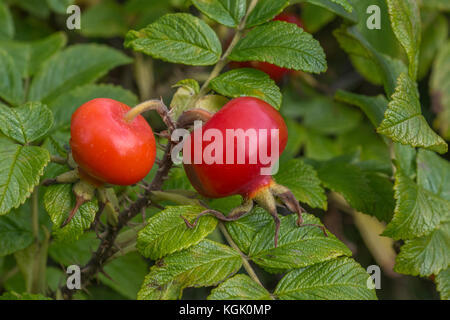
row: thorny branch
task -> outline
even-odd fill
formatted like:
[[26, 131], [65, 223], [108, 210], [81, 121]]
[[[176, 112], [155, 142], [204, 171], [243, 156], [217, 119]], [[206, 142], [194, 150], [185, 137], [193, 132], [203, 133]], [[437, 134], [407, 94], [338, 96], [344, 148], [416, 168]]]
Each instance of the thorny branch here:
[[[102, 235], [101, 242], [96, 252], [94, 252], [90, 260], [85, 266], [81, 268], [81, 276], [82, 288], [85, 288], [99, 272], [104, 272], [103, 267], [109, 258], [119, 250], [115, 245], [115, 241], [121, 229], [127, 225], [133, 217], [141, 213], [141, 210], [149, 205], [152, 191], [160, 190], [172, 166], [171, 156], [172, 144], [170, 140], [166, 146], [164, 154], [156, 174], [153, 180], [143, 193], [139, 196], [137, 200], [119, 214], [118, 222], [116, 226], [112, 226], [108, 225], [106, 230]], [[76, 290], [69, 290], [66, 285], [61, 288], [62, 295], [66, 299], [71, 299]]]

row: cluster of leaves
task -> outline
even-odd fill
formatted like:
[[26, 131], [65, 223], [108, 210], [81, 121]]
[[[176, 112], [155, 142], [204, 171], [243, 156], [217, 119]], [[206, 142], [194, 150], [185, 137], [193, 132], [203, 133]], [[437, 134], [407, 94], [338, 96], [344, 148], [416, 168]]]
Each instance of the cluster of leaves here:
[[[0, 132], [0, 209], [0, 269], [7, 264], [12, 253], [25, 279], [25, 283], [12, 284], [10, 288], [17, 291], [45, 292], [46, 285], [46, 272], [49, 280], [54, 279], [55, 284], [51, 287], [55, 290], [62, 277], [62, 271], [56, 268], [45, 269], [48, 251], [52, 252], [52, 244], [49, 244], [50, 230], [57, 239], [72, 241], [78, 239], [93, 221], [98, 207], [97, 201], [86, 203], [81, 209], [75, 220], [65, 229], [58, 228], [75, 202], [70, 185], [53, 186], [45, 189], [37, 187], [41, 180], [68, 170], [66, 166], [49, 162], [53, 156], [66, 157], [69, 134], [70, 115], [79, 105], [94, 98], [103, 97], [110, 97], [131, 105], [137, 104], [138, 100], [134, 93], [117, 86], [95, 83], [115, 67], [131, 63], [131, 59], [119, 51], [103, 45], [85, 44], [66, 46], [67, 36], [59, 31], [40, 40], [26, 41], [15, 40], [16, 30], [12, 12], [5, 1], [0, 1]], [[34, 15], [44, 18], [50, 14], [49, 8], [65, 13], [67, 6], [59, 2], [48, 0], [48, 8], [33, 1], [16, 1], [9, 3], [12, 7], [16, 5]], [[39, 275], [42, 279], [38, 281], [31, 274], [37, 270], [43, 262], [45, 267]], [[44, 212], [43, 206], [49, 212], [48, 216], [37, 215], [33, 217], [32, 212]], [[36, 239], [40, 241], [40, 245], [36, 245]]]
[[[185, 110], [195, 107], [215, 112], [232, 97], [253, 96], [265, 100], [285, 116], [290, 137], [275, 180], [291, 189], [299, 201], [313, 208], [326, 210], [328, 206], [326, 191], [340, 194], [353, 209], [388, 223], [383, 235], [406, 242], [397, 257], [395, 270], [400, 273], [426, 277], [434, 275], [441, 298], [449, 298], [450, 228], [450, 163], [435, 153], [447, 153], [447, 142], [431, 129], [422, 113], [417, 81], [425, 78], [431, 69], [430, 93], [439, 112], [435, 124], [444, 138], [450, 137], [449, 59], [448, 24], [442, 10], [450, 10], [445, 1], [423, 1], [420, 12], [416, 0], [265, 0], [253, 1], [191, 0], [192, 5], [204, 16], [204, 20], [187, 13], [169, 13], [172, 4], [184, 9], [177, 1], [158, 1], [150, 8], [142, 0], [131, 0], [122, 5], [114, 1], [102, 1], [83, 12], [81, 33], [87, 37], [125, 36], [125, 47], [167, 62], [192, 66], [214, 66], [211, 76], [202, 87], [194, 78], [176, 82], [170, 113], [174, 120]], [[3, 285], [9, 292], [3, 298], [31, 299], [43, 297], [13, 292], [35, 292], [56, 291], [65, 277], [59, 268], [47, 267], [37, 284], [32, 274], [46, 265], [47, 256], [60, 265], [86, 264], [99, 242], [94, 233], [87, 231], [93, 223], [99, 207], [96, 199], [83, 205], [68, 226], [60, 228], [75, 200], [69, 184], [39, 187], [39, 181], [68, 170], [67, 166], [50, 162], [52, 156], [67, 157], [70, 116], [77, 107], [93, 98], [107, 97], [132, 105], [138, 104], [137, 96], [122, 87], [97, 83], [110, 69], [133, 62], [126, 55], [110, 47], [94, 44], [67, 45], [64, 33], [56, 33], [38, 41], [18, 41], [10, 8], [19, 7], [42, 19], [59, 10], [54, 1], [47, 0], [47, 6], [35, 7], [28, 1], [0, 0], [0, 102], [0, 217], [0, 274], [9, 268], [11, 254], [25, 279], [24, 286], [13, 277]], [[182, 196], [193, 191], [183, 169], [173, 168], [159, 195], [164, 209], [147, 208], [150, 219], [134, 228], [127, 228], [118, 235], [117, 243], [125, 254], [110, 260], [103, 269], [112, 279], [100, 274], [101, 282], [128, 298], [151, 299], [179, 299], [185, 288], [218, 286], [209, 295], [208, 299], [377, 299], [368, 274], [351, 256], [351, 251], [330, 232], [327, 238], [315, 227], [297, 228], [293, 215], [282, 217], [278, 248], [273, 247], [274, 224], [270, 215], [258, 207], [238, 221], [222, 224], [210, 216], [203, 216], [195, 228], [188, 230], [180, 215], [192, 221], [204, 208], [197, 200]], [[370, 83], [384, 87], [385, 95], [367, 96], [340, 90], [331, 98], [294, 81], [282, 91], [263, 71], [247, 68], [221, 71], [227, 61], [261, 61], [308, 73], [323, 73], [327, 68], [324, 50], [311, 34], [292, 24], [271, 20], [288, 6], [302, 1], [302, 17], [308, 31], [315, 32], [337, 18], [344, 22], [333, 34], [357, 71]], [[248, 260], [270, 274], [283, 275], [273, 291], [266, 289], [248, 269]], [[366, 29], [366, 7], [376, 3], [382, 10], [382, 30]], [[219, 25], [234, 29], [238, 40], [229, 51], [213, 28]], [[226, 212], [240, 203], [237, 197], [206, 201], [209, 207]], [[114, 188], [120, 199], [134, 198], [138, 187]], [[305, 214], [305, 223], [321, 223], [314, 215]], [[45, 210], [49, 215], [39, 215], [37, 223], [29, 214]], [[303, 90], [302, 102], [295, 91], [297, 84]], [[154, 262], [149, 271], [144, 257]], [[230, 245], [224, 245], [220, 230]], [[238, 273], [244, 267], [249, 275]], [[301, 151], [305, 159], [296, 158]]]
[[[450, 237], [448, 226], [450, 215], [450, 204], [448, 194], [448, 175], [450, 171], [450, 163], [437, 155], [435, 152], [443, 154], [448, 151], [447, 143], [431, 129], [422, 113], [416, 80], [422, 78], [427, 74], [435, 55], [433, 71], [430, 81], [431, 95], [437, 95], [435, 103], [449, 106], [444, 94], [436, 93], [436, 78], [442, 78], [449, 68], [444, 66], [444, 58], [448, 53], [448, 26], [445, 17], [436, 11], [422, 10], [422, 15], [415, 0], [402, 1], [386, 0], [387, 8], [393, 33], [406, 54], [408, 65], [399, 57], [388, 56], [376, 49], [356, 27], [344, 26], [334, 33], [342, 48], [349, 54], [356, 69], [371, 82], [384, 85], [388, 100], [383, 96], [371, 97], [340, 91], [336, 95], [337, 100], [360, 107], [368, 117], [379, 133], [391, 139], [391, 149], [394, 155], [395, 203], [394, 213], [383, 234], [397, 240], [406, 240], [397, 257], [394, 270], [400, 273], [426, 277], [434, 275], [442, 298], [448, 299], [448, 276]], [[445, 112], [441, 112], [438, 118], [443, 130]], [[369, 64], [376, 65], [375, 73], [369, 73]], [[447, 85], [445, 80], [441, 80], [439, 87]]]
[[[275, 226], [272, 219], [264, 210], [257, 208], [238, 221], [226, 223], [225, 227], [234, 246], [230, 247], [205, 238], [217, 228], [217, 220], [212, 217], [202, 217], [194, 230], [187, 230], [180, 216], [193, 220], [205, 207], [189, 205], [169, 207], [150, 218], [147, 225], [138, 233], [137, 246], [139, 253], [157, 262], [151, 268], [138, 294], [138, 299], [171, 299], [181, 297], [183, 288], [220, 285], [211, 292], [209, 299], [376, 299], [374, 291], [368, 288], [368, 274], [350, 257], [351, 251], [333, 235], [325, 239], [320, 230], [313, 228], [296, 228], [294, 216], [282, 217], [279, 244], [275, 249], [272, 238]], [[295, 25], [270, 20], [288, 5], [288, 1], [259, 1], [253, 9], [246, 1], [197, 1], [191, 1], [197, 9], [211, 20], [235, 29], [238, 34], [246, 30], [245, 35], [230, 49], [222, 47], [216, 33], [204, 22], [193, 15], [181, 13], [166, 15], [139, 31], [131, 31], [126, 35], [125, 46], [168, 62], [190, 65], [219, 65], [225, 58], [234, 61], [262, 61], [304, 72], [320, 73], [326, 71], [326, 62], [323, 50], [319, 44], [311, 35]], [[210, 109], [219, 108], [229, 97], [252, 96], [265, 100], [278, 110], [282, 105], [282, 95], [278, 86], [262, 71], [244, 68], [229, 71], [219, 74], [214, 72], [206, 92], [211, 89], [215, 92], [196, 100], [203, 88], [192, 78], [177, 83], [178, 89], [171, 103], [172, 113], [175, 117], [194, 105]], [[313, 207], [326, 208], [325, 192], [314, 168], [300, 160], [293, 159], [285, 164], [276, 178], [278, 182], [288, 186], [300, 200]], [[272, 293], [266, 290], [257, 279], [241, 274], [232, 277], [242, 266], [242, 254], [269, 273], [285, 274]], [[211, 207], [226, 212], [237, 201], [227, 199], [208, 203]], [[321, 223], [308, 213], [305, 218], [306, 223]]]

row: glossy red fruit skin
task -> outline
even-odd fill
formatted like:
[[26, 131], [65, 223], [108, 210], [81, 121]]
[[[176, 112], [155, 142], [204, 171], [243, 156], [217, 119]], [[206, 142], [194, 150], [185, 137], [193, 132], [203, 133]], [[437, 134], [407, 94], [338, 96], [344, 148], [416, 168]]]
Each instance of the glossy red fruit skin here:
[[[202, 164], [194, 164], [191, 157], [191, 164], [184, 163], [184, 168], [191, 183], [198, 192], [203, 195], [210, 198], [217, 198], [240, 194], [245, 197], [250, 197], [261, 188], [265, 186], [270, 185], [273, 181], [271, 175], [261, 175], [260, 167], [269, 167], [260, 163], [259, 158], [256, 164], [249, 164], [249, 144], [246, 142], [245, 159], [245, 164], [229, 164], [225, 163], [221, 164], [207, 164], [203, 162]], [[223, 154], [226, 155], [226, 145], [225, 141], [226, 129], [241, 129], [246, 130], [252, 128], [258, 131], [258, 129], [266, 129], [270, 132], [270, 129], [279, 129], [279, 156], [282, 153], [286, 145], [288, 136], [286, 124], [280, 114], [271, 106], [267, 103], [259, 99], [251, 97], [241, 97], [230, 101], [207, 122], [202, 127], [203, 133], [208, 129], [212, 128], [217, 129], [222, 133], [223, 139]], [[238, 150], [238, 146], [235, 142], [234, 149], [235, 161]], [[203, 142], [202, 149], [203, 150], [211, 142]], [[269, 155], [271, 150], [270, 143], [270, 133], [269, 134], [268, 145]], [[191, 154], [194, 154], [193, 142], [191, 146]], [[193, 141], [193, 132], [189, 138]]]
[[131, 108], [120, 102], [105, 98], [98, 98], [85, 103], [74, 112], [71, 119], [71, 135], [70, 144], [74, 160], [80, 166], [80, 171], [102, 182], [118, 185], [130, 185], [136, 183], [144, 178], [152, 168], [156, 154], [155, 140], [152, 129], [144, 118], [139, 115], [130, 122], [125, 121], [124, 116]]
[[[280, 67], [270, 63], [257, 61], [249, 61], [247, 62], [233, 62], [230, 64], [231, 68], [254, 68], [264, 72], [270, 76], [275, 82], [281, 81], [284, 77], [292, 71], [289, 69]], [[277, 21], [284, 21], [289, 23], [293, 23], [302, 28], [303, 28], [302, 22], [295, 14], [289, 13], [282, 13], [278, 15], [272, 20]]]

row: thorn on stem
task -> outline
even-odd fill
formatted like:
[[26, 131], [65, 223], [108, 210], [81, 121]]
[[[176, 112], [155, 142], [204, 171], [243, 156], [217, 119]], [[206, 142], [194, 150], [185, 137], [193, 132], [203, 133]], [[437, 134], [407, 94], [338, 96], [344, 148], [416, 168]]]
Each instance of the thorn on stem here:
[[110, 280], [116, 283], [118, 283], [107, 273], [106, 272], [103, 268], [99, 270], [101, 271], [100, 272], [106, 277]]
[[186, 225], [189, 229], [191, 229], [195, 227], [197, 223], [197, 219], [192, 223], [189, 222], [187, 218], [181, 215], [180, 216], [184, 221]]
[[69, 215], [66, 219], [61, 225], [60, 228], [62, 228], [69, 224], [77, 212], [78, 210], [86, 201], [84, 198], [80, 196], [76, 196], [76, 201], [75, 205], [71, 211], [70, 211]]

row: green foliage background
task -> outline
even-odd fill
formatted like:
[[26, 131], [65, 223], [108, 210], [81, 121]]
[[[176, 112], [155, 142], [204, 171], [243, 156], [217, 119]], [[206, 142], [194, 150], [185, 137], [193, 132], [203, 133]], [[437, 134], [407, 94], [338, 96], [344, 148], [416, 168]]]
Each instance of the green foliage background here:
[[[203, 210], [202, 203], [225, 213], [239, 204], [239, 197], [211, 200], [196, 196], [181, 166], [172, 169], [160, 192], [155, 192], [153, 200], [160, 205], [145, 208], [146, 218], [137, 215], [116, 239], [117, 251], [87, 290], [75, 293], [75, 299], [449, 299], [450, 250], [450, 166], [447, 142], [450, 138], [450, 79], [449, 2], [445, 0], [261, 0], [257, 2], [242, 0], [141, 0], [111, 1], [0, 0], [0, 299], [29, 299], [62, 298], [61, 289], [66, 280], [65, 266], [86, 264], [100, 243], [93, 227], [100, 199], [86, 202], [65, 229], [59, 227], [75, 203], [71, 183], [42, 187], [39, 182], [69, 170], [68, 166], [53, 160], [67, 157], [71, 115], [82, 103], [101, 96], [115, 99], [132, 106], [147, 99], [160, 97], [169, 102], [173, 119], [194, 106], [215, 112], [232, 97], [254, 96], [266, 101], [283, 114], [289, 129], [289, 142], [281, 158], [277, 182], [289, 187], [306, 210], [305, 223], [324, 223], [331, 236], [325, 239], [320, 230], [310, 227], [296, 228], [295, 217], [280, 207], [282, 217], [279, 246], [273, 247], [274, 224], [270, 215], [259, 207], [240, 220], [223, 224], [210, 216], [203, 216], [195, 229], [187, 229], [180, 215], [192, 220]], [[278, 84], [262, 71], [248, 68], [229, 69], [227, 62], [261, 61], [296, 70]], [[119, 199], [114, 211], [124, 210], [139, 196], [140, 186], [110, 189]], [[70, 31], [65, 27], [67, 5], [76, 4], [82, 7], [81, 30]], [[366, 267], [375, 264], [382, 268], [382, 289], [368, 289]], [[367, 28], [367, 6], [375, 4], [381, 9], [381, 30]], [[284, 10], [300, 16], [305, 28], [271, 19]], [[155, 113], [146, 117], [156, 132], [166, 129]], [[231, 50], [227, 50], [228, 42], [236, 31], [241, 38]], [[157, 169], [156, 165], [145, 181], [150, 182]], [[108, 224], [104, 213], [101, 222]]]

